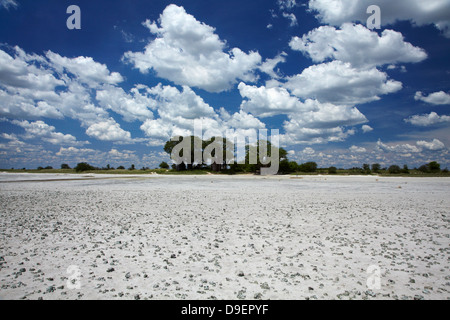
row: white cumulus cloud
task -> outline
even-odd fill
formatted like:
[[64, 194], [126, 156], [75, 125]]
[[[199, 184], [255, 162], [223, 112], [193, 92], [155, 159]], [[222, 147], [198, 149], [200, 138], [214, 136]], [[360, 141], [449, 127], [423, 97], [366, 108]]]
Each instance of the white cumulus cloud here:
[[128, 94], [122, 88], [113, 86], [103, 87], [103, 90], [97, 90], [96, 95], [96, 99], [103, 108], [110, 109], [119, 114], [122, 115], [124, 120], [130, 122], [136, 120], [146, 121], [146, 119], [153, 118], [153, 112], [150, 110], [156, 108], [156, 101], [147, 96], [145, 93], [141, 93], [138, 88], [132, 88]]
[[363, 133], [367, 133], [373, 131], [373, 128], [368, 125], [364, 125], [361, 127], [363, 131]]
[[402, 144], [392, 144], [390, 145], [382, 143], [380, 139], [377, 143], [376, 149], [380, 151], [397, 153], [405, 155], [422, 153], [424, 151], [436, 151], [443, 150], [445, 147], [444, 143], [437, 139], [433, 139], [432, 141], [427, 141], [421, 140], [416, 142], [416, 145], [412, 145], [408, 143]]
[[348, 149], [352, 152], [357, 153], [366, 153], [367, 151], [367, 149], [363, 147], [360, 147], [353, 145]]
[[182, 86], [182, 91], [172, 86], [164, 86], [160, 84], [152, 88], [148, 88], [147, 91], [156, 101], [158, 108], [158, 113], [161, 117], [170, 118], [181, 117], [185, 119], [194, 119], [202, 117], [214, 116], [215, 114], [214, 109], [210, 106], [188, 86]]
[[415, 95], [415, 100], [418, 100], [423, 101], [430, 104], [439, 105], [446, 105], [450, 104], [450, 94], [446, 93], [443, 91], [436, 92], [432, 93], [427, 96], [424, 96], [422, 92], [418, 91]]
[[328, 102], [341, 105], [354, 105], [379, 100], [380, 96], [396, 92], [402, 88], [401, 82], [388, 79], [387, 74], [374, 68], [362, 70], [352, 67], [350, 63], [339, 61], [334, 61], [311, 66], [307, 68], [300, 74], [287, 78], [287, 82], [282, 85], [288, 89], [295, 95], [304, 99], [316, 99], [322, 102]]
[[151, 69], [155, 70], [158, 76], [169, 80], [177, 84], [200, 88], [212, 92], [219, 92], [230, 89], [239, 79], [246, 81], [252, 81], [257, 80], [254, 71], [261, 62], [261, 56], [256, 52], [245, 53], [237, 47], [227, 51], [226, 43], [215, 34], [215, 29], [197, 20], [191, 15], [186, 12], [184, 8], [171, 4], [165, 8], [158, 22], [145, 21], [145, 25], [156, 38], [147, 45], [144, 52], [126, 52], [123, 59], [130, 62], [144, 74]]
[[74, 146], [87, 144], [87, 141], [77, 141], [76, 137], [72, 135], [68, 134], [64, 134], [60, 132], [56, 132], [54, 126], [51, 126], [46, 123], [42, 121], [29, 122], [25, 120], [23, 121], [14, 120], [10, 122], [25, 129], [25, 134], [21, 136], [25, 139], [41, 139], [52, 144], [57, 145], [70, 145]]
[[345, 127], [351, 126], [367, 122], [366, 118], [357, 108], [353, 107], [339, 105], [335, 105], [328, 103], [321, 103], [316, 100], [307, 99], [304, 105], [308, 105], [311, 111], [296, 113], [292, 113], [287, 116], [289, 120], [284, 122], [283, 127], [286, 133], [282, 138], [283, 142], [287, 144], [297, 144], [301, 143], [314, 144], [341, 141], [356, 133], [354, 129], [345, 129]]
[[310, 147], [306, 147], [302, 152], [304, 154], [310, 155], [315, 154], [315, 150], [314, 149]]
[[440, 116], [435, 112], [431, 112], [430, 114], [418, 115], [414, 115], [406, 119], [404, 119], [404, 121], [412, 124], [418, 126], [429, 126], [440, 123], [445, 123], [450, 122], [450, 116], [444, 115]]
[[239, 129], [248, 129], [252, 128], [257, 129], [263, 129], [265, 128], [265, 124], [251, 114], [247, 113], [242, 110], [239, 110], [241, 111], [235, 113], [231, 116], [228, 119], [225, 123], [226, 123], [227, 127]]
[[123, 130], [120, 126], [114, 119], [111, 118], [106, 120], [95, 123], [89, 126], [86, 131], [86, 134], [98, 140], [107, 141], [131, 141], [131, 136], [130, 132]]
[[246, 112], [249, 112], [258, 117], [269, 117], [274, 115], [291, 113], [292, 112], [301, 112], [309, 109], [297, 97], [291, 96], [289, 92], [285, 88], [277, 87], [268, 88], [264, 86], [259, 87], [247, 85], [241, 82], [238, 87], [241, 95], [244, 99], [241, 105], [241, 109]]
[[414, 145], [408, 144], [410, 143], [402, 144], [393, 144], [389, 145], [384, 143], [380, 140], [377, 141], [376, 148], [377, 150], [387, 152], [393, 152], [405, 154], [413, 153], [417, 153], [421, 152], [421, 149]]
[[92, 87], [97, 87], [101, 84], [116, 84], [121, 82], [125, 79], [118, 73], [109, 71], [106, 65], [96, 62], [93, 58], [80, 56], [75, 58], [69, 58], [61, 56], [59, 54], [48, 51], [46, 55], [52, 67], [60, 73], [68, 72], [76, 76], [80, 82], [88, 84]]
[[437, 139], [432, 139], [434, 140], [430, 142], [424, 141], [417, 141], [417, 145], [424, 148], [425, 149], [433, 151], [441, 150], [445, 148], [445, 145], [441, 141]]
[[274, 58], [270, 59], [266, 59], [259, 67], [260, 70], [275, 79], [279, 78], [280, 76], [278, 71], [279, 70], [275, 71], [276, 66], [280, 63], [284, 63], [286, 60], [287, 53], [283, 52], [279, 54]]
[[338, 29], [331, 26], [322, 26], [309, 32], [301, 37], [293, 37], [290, 43], [290, 47], [294, 50], [300, 51], [307, 55], [315, 62], [322, 62], [328, 59], [333, 59], [351, 63], [355, 67], [363, 67], [368, 68], [387, 64], [406, 63], [413, 63], [420, 62], [428, 57], [424, 50], [404, 41], [403, 35], [399, 32], [391, 30], [384, 30], [380, 37], [376, 31], [372, 31], [361, 25], [356, 25], [349, 23], [345, 23]]
[[445, 0], [429, 0], [425, 1], [421, 0], [357, 0], [309, 0], [309, 7], [319, 20], [324, 23], [339, 26], [346, 22], [353, 22], [357, 21], [365, 23], [368, 19], [367, 8], [371, 5], [376, 5], [380, 7], [381, 11], [381, 21], [382, 25], [387, 25], [395, 23], [397, 21], [410, 21], [415, 26], [421, 26], [433, 24], [447, 37], [450, 37], [450, 2]]

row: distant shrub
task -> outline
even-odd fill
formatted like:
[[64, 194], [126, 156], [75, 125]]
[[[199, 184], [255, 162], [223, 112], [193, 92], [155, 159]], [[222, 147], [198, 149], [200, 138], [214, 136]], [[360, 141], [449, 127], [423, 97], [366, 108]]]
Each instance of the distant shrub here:
[[440, 164], [435, 161], [428, 163], [429, 170], [432, 172], [439, 172], [441, 171], [440, 166]]
[[337, 174], [337, 168], [333, 166], [331, 167], [329, 167], [328, 170], [328, 174]]
[[365, 172], [362, 168], [356, 167], [352, 167], [354, 168], [351, 168], [347, 171], [349, 171], [349, 174], [364, 174]]
[[81, 172], [86, 171], [95, 170], [95, 168], [87, 163], [85, 162], [81, 162], [83, 163], [78, 163], [76, 167], [75, 168], [76, 172]]
[[368, 164], [363, 164], [363, 169], [364, 173], [369, 174], [371, 173], [370, 165]]
[[418, 170], [424, 173], [438, 173], [441, 171], [440, 166], [440, 164], [435, 161], [434, 161], [427, 164], [423, 165], [418, 168]]
[[61, 164], [61, 169], [71, 169], [69, 165], [67, 164]]
[[371, 169], [372, 167], [372, 172], [377, 173], [379, 173], [381, 169], [381, 165], [377, 163], [373, 164], [372, 163]]
[[287, 173], [291, 172], [291, 167], [290, 169], [289, 161], [287, 159], [283, 159], [285, 160], [280, 161], [279, 166], [279, 172], [282, 173]]
[[162, 169], [168, 169], [170, 168], [168, 163], [163, 161], [163, 162], [160, 163], [159, 167]]
[[392, 165], [388, 168], [388, 172], [391, 174], [397, 174], [401, 173], [402, 170], [401, 169], [398, 165]]
[[116, 168], [119, 170], [123, 170], [126, 168], [124, 166], [120, 166]]
[[317, 168], [317, 164], [314, 162], [306, 162], [308, 163], [304, 163], [298, 166], [298, 170], [301, 172], [316, 172]]
[[297, 162], [293, 161], [289, 161], [289, 168], [291, 172], [297, 172], [299, 170], [299, 166]]

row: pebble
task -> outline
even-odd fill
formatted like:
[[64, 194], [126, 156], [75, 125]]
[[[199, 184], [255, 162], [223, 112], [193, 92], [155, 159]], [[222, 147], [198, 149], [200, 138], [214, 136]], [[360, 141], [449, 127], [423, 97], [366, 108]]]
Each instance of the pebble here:
[[49, 286], [46, 290], [47, 293], [50, 293], [55, 291], [55, 286], [51, 285], [53, 286]]
[[247, 292], [244, 290], [240, 290], [237, 295], [237, 298], [240, 299], [245, 299], [246, 297], [245, 293]]

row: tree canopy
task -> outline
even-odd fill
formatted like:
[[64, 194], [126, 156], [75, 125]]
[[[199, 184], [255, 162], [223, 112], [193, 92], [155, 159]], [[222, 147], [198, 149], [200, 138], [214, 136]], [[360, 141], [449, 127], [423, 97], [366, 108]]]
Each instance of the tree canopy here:
[[[287, 159], [287, 151], [282, 148], [276, 148], [268, 141], [262, 140], [252, 145], [249, 144], [245, 145], [245, 158], [239, 159], [237, 164], [235, 160], [239, 155], [235, 147], [234, 143], [222, 137], [213, 137], [204, 141], [194, 136], [187, 136], [185, 137], [176, 137], [165, 143], [164, 151], [168, 153], [177, 166], [177, 170], [200, 168], [209, 166], [216, 171], [230, 170], [234, 172], [240, 171], [251, 172], [256, 172], [262, 168], [268, 167], [272, 161], [276, 161], [280, 162]], [[274, 154], [278, 154], [277, 160], [271, 158]], [[185, 155], [185, 150], [189, 150], [191, 154]]]
[[87, 163], [85, 162], [81, 162], [80, 164], [79, 162], [75, 168], [76, 172], [81, 172], [86, 171], [95, 170], [95, 168]]

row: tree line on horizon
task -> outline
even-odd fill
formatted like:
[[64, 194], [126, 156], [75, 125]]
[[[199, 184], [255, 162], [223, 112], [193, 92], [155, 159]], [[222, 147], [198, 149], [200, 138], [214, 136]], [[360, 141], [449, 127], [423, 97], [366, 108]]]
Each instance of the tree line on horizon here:
[[[279, 173], [286, 174], [298, 172], [309, 173], [321, 173], [336, 174], [340, 171], [344, 171], [353, 174], [375, 174], [379, 173], [400, 174], [408, 174], [412, 171], [418, 171], [422, 173], [449, 173], [448, 167], [441, 170], [440, 164], [435, 161], [422, 165], [417, 168], [409, 169], [407, 165], [402, 166], [394, 165], [382, 168], [380, 164], [376, 163], [371, 165], [365, 164], [361, 167], [353, 167], [348, 169], [340, 168], [333, 166], [326, 168], [319, 168], [316, 162], [308, 162], [300, 164], [294, 161], [289, 161], [287, 159], [280, 161], [280, 168]], [[127, 168], [123, 166], [113, 167], [108, 164], [106, 167], [96, 167], [91, 165], [86, 162], [80, 162], [72, 169], [68, 164], [61, 164], [60, 169], [67, 170], [74, 169], [77, 172], [93, 171], [124, 170], [132, 171], [137, 170], [134, 164]], [[218, 170], [230, 173], [251, 173], [255, 173], [257, 169], [251, 165], [236, 164], [232, 171], [230, 165], [228, 169]], [[207, 170], [212, 171], [210, 164], [202, 167], [194, 165], [190, 168], [181, 166], [178, 171], [201, 170]], [[160, 169], [170, 170], [170, 169], [177, 171], [177, 165], [170, 166], [167, 162], [163, 161], [159, 166]], [[36, 170], [55, 170], [52, 166], [41, 167], [40, 165]], [[153, 170], [148, 167], [143, 167], [139, 170], [144, 171]], [[20, 170], [26, 170], [25, 167]]]
[[[412, 171], [417, 171], [423, 173], [447, 173], [450, 171], [446, 168], [441, 170], [440, 164], [435, 161], [422, 165], [417, 168], [409, 169], [407, 165], [402, 166], [394, 165], [382, 168], [380, 164], [376, 163], [371, 165], [365, 164], [361, 167], [353, 167], [348, 169], [340, 168], [333, 166], [326, 168], [319, 168], [316, 162], [313, 161], [300, 164], [294, 161], [283, 159], [280, 163], [279, 174], [287, 174], [299, 172], [306, 173], [338, 174], [340, 172], [345, 172], [351, 174], [381, 174], [385, 173], [394, 174], [408, 174]], [[106, 171], [125, 170], [132, 171], [137, 170], [134, 164], [127, 168], [123, 166], [111, 167], [109, 164], [105, 167], [96, 167], [91, 165], [86, 162], [80, 162], [72, 169], [68, 164], [62, 164], [60, 169], [67, 170], [75, 170], [76, 172], [95, 171]], [[226, 169], [216, 170], [217, 172], [230, 173], [257, 173], [257, 165], [234, 164]], [[188, 169], [188, 166], [177, 168], [173, 163], [171, 167], [167, 162], [163, 161], [159, 166], [160, 169], [178, 171], [189, 171], [198, 170], [213, 171], [211, 165], [204, 165], [202, 166], [194, 165]], [[44, 167], [40, 166], [36, 170], [51, 170], [56, 169], [51, 166]], [[153, 170], [148, 167], [143, 167], [139, 170], [144, 171]], [[26, 171], [26, 168], [21, 169]]]
[[[260, 153], [264, 145], [264, 151], [267, 156], [271, 157], [274, 150], [278, 152], [279, 169], [278, 174], [287, 174], [299, 172], [306, 173], [318, 173], [336, 174], [340, 172], [345, 172], [351, 174], [377, 174], [381, 173], [398, 174], [409, 174], [411, 170], [406, 164], [401, 167], [397, 165], [382, 168], [379, 163], [370, 164], [363, 164], [362, 167], [353, 167], [349, 169], [344, 169], [333, 166], [326, 168], [319, 168], [316, 162], [311, 161], [299, 164], [295, 161], [289, 161], [287, 152], [284, 148], [272, 146], [269, 141], [259, 140], [254, 144], [246, 144], [245, 149], [245, 161], [228, 163], [225, 155], [230, 152], [229, 145], [235, 146], [223, 137], [216, 137], [206, 140], [193, 136], [182, 137], [190, 141], [190, 147], [191, 155], [186, 155], [180, 154], [188, 161], [170, 165], [164, 161], [160, 163], [159, 168], [164, 170], [185, 171], [201, 170], [219, 172], [232, 174], [237, 173], [253, 173], [258, 174], [262, 167], [269, 166], [260, 162]], [[224, 156], [221, 163], [213, 162], [209, 163], [202, 158], [201, 163], [195, 163], [194, 158], [196, 147], [203, 155], [203, 151], [219, 140], [219, 150], [221, 147]], [[73, 168], [76, 172], [80, 172], [100, 170], [127, 170], [131, 171], [138, 170], [133, 163], [127, 169], [123, 166], [111, 167], [108, 163], [106, 167], [99, 168], [91, 165], [86, 162], [80, 162]], [[412, 170], [424, 173], [449, 173], [447, 168], [441, 170], [439, 162], [433, 161]], [[164, 151], [170, 155], [179, 142], [172, 139], [165, 143], [164, 147]], [[257, 163], [251, 164], [249, 160], [251, 151], [256, 154]], [[37, 170], [50, 170], [54, 167], [48, 166], [46, 167], [38, 167]], [[72, 169], [69, 165], [65, 163], [61, 165], [61, 169]], [[149, 167], [142, 167], [140, 170], [144, 171], [151, 170]], [[210, 155], [215, 156], [215, 148]], [[235, 149], [231, 150], [234, 159], [234, 155]]]

